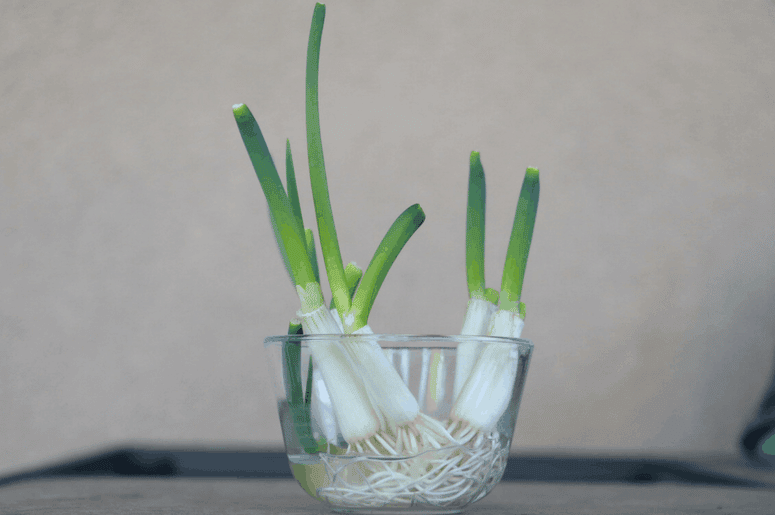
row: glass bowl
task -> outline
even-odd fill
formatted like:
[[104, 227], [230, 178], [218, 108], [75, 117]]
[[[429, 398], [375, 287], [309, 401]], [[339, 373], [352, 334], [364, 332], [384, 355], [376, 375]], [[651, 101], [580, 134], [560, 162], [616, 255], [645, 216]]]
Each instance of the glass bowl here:
[[[307, 493], [336, 511], [360, 513], [459, 513], [463, 508], [488, 494], [504, 473], [533, 346], [529, 340], [485, 336], [375, 335], [287, 335], [266, 337], [266, 344], [286, 451], [294, 477]], [[369, 417], [358, 417], [357, 413], [371, 413], [378, 426], [354, 431], [353, 419], [359, 429]], [[388, 399], [400, 405], [400, 414], [409, 413], [410, 421], [395, 416]], [[474, 362], [483, 368], [470, 369]]]

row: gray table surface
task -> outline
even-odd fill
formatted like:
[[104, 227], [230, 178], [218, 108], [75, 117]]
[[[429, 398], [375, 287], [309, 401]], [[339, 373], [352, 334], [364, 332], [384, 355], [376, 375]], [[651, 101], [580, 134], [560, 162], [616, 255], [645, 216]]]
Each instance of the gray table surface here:
[[[23, 481], [0, 489], [0, 514], [8, 515], [60, 513], [79, 514], [255, 514], [296, 514], [329, 513], [328, 509], [306, 495], [294, 481], [289, 479], [210, 479], [171, 478], [165, 479], [105, 478], [54, 478]], [[752, 514], [760, 515], [775, 514], [775, 487], [748, 488], [662, 483], [651, 484], [599, 483], [516, 482], [501, 482], [488, 496], [469, 508], [468, 513], [483, 514], [649, 514]]]

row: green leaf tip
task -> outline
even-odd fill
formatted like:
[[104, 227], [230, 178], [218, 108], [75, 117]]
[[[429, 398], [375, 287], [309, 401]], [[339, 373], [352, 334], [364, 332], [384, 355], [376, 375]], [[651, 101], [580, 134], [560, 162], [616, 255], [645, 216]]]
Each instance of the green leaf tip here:
[[249, 120], [251, 113], [248, 107], [243, 103], [238, 104], [233, 104], [232, 108], [235, 119], [239, 122], [241, 122]]
[[419, 226], [424, 222], [425, 218], [425, 214], [423, 208], [419, 204], [415, 204], [408, 209], [414, 211], [414, 220]]

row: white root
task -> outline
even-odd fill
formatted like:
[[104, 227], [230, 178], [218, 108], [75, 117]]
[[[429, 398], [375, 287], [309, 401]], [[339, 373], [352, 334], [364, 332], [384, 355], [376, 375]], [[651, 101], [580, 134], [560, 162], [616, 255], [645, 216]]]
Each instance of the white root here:
[[483, 496], [496, 484], [504, 470], [508, 451], [497, 432], [484, 432], [459, 422], [451, 422], [446, 425], [424, 414], [420, 415], [415, 423], [397, 427], [394, 432], [379, 431], [373, 438], [353, 443], [344, 456], [320, 454], [330, 478], [330, 485], [317, 490], [318, 495], [339, 507], [354, 508], [400, 507], [421, 503], [437, 507], [462, 506]]
[[[392, 437], [383, 435], [375, 438], [390, 454], [373, 456], [353, 455], [337, 456], [321, 455], [331, 478], [330, 486], [318, 489], [317, 494], [339, 507], [360, 508], [399, 507], [420, 503], [439, 507], [464, 505], [485, 495], [502, 475], [508, 450], [503, 445], [497, 432], [482, 432], [462, 423], [450, 423], [448, 427], [423, 414], [417, 424], [398, 428]], [[401, 441], [406, 448], [417, 449], [417, 443], [426, 441], [434, 445], [432, 449], [406, 456], [399, 451]], [[396, 445], [385, 445], [394, 438]], [[362, 447], [358, 444], [352, 447], [357, 451]]]

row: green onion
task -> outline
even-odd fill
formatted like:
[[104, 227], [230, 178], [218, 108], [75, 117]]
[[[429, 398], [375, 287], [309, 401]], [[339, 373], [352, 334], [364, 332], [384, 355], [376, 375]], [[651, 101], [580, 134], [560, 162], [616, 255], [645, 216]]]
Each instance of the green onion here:
[[307, 253], [306, 241], [302, 237], [303, 229], [298, 223], [289, 199], [286, 194], [258, 124], [253, 115], [245, 104], [236, 104], [232, 109], [242, 138], [267, 200], [278, 245], [290, 271], [292, 280], [297, 287], [303, 310], [313, 311], [323, 304], [322, 294]]
[[[307, 404], [312, 406], [313, 413], [327, 441], [334, 441], [339, 430], [330, 396], [323, 380], [322, 376], [318, 370], [313, 368], [313, 361], [310, 360], [307, 385]], [[352, 297], [364, 272], [352, 261], [345, 268], [345, 276], [349, 294]], [[342, 333], [341, 320], [332, 302], [330, 308], [333, 317]]]
[[[360, 332], [369, 334], [368, 318], [376, 296], [386, 275], [403, 246], [424, 220], [424, 214], [419, 205], [411, 206], [398, 217], [378, 247], [351, 301], [348, 289], [331, 208], [321, 140], [318, 101], [318, 84], [320, 48], [326, 6], [316, 3], [311, 26], [307, 55], [306, 86], [306, 110], [308, 154], [311, 182], [322, 252], [335, 308], [342, 318], [343, 328], [346, 333]], [[388, 429], [408, 418], [416, 417], [416, 400], [410, 408], [411, 413], [397, 413], [393, 404], [385, 405], [385, 399], [380, 398], [381, 392], [387, 389], [393, 398], [404, 398], [411, 394], [380, 350], [372, 345], [357, 345], [353, 343], [346, 348], [352, 359], [356, 359], [365, 372], [361, 375], [365, 389], [380, 421], [380, 426]], [[367, 440], [372, 436], [363, 429], [357, 434], [350, 432], [353, 438]], [[335, 392], [331, 392], [332, 400], [336, 398]], [[403, 404], [399, 401], [399, 412]], [[330, 378], [325, 378], [328, 386]]]
[[[381, 428], [393, 434], [401, 427], [410, 424], [416, 426], [420, 414], [419, 405], [406, 385], [385, 355], [377, 342], [370, 338], [365, 338], [349, 342], [345, 346], [354, 362], [363, 373], [364, 385], [374, 408], [382, 421]], [[351, 312], [343, 317], [344, 328], [346, 333], [372, 334], [372, 330], [366, 323], [376, 296], [388, 272], [401, 250], [408, 240], [425, 220], [425, 216], [420, 206], [416, 204], [406, 209], [394, 222], [379, 245], [360, 283], [353, 299]]]
[[[490, 319], [487, 334], [493, 336], [519, 338], [524, 325], [525, 305], [520, 300], [526, 265], [535, 222], [539, 195], [539, 171], [534, 168], [527, 168], [516, 211], [504, 269], [498, 309]], [[519, 357], [512, 345], [505, 343], [491, 343], [483, 349], [465, 382], [458, 392], [452, 412], [452, 418], [486, 430], [493, 427], [507, 407], [511, 395], [510, 387], [515, 381]], [[486, 394], [487, 401], [482, 400]]]
[[352, 310], [343, 318], [346, 332], [354, 332], [366, 325], [372, 307], [377, 294], [388, 272], [398, 255], [409, 239], [425, 220], [425, 215], [418, 203], [406, 209], [396, 220], [389, 229], [376, 250], [365, 272], [352, 302]]
[[[287, 401], [288, 399], [288, 414], [291, 418], [292, 424], [296, 436], [306, 452], [315, 453], [318, 449], [318, 444], [313, 437], [311, 423], [312, 418], [309, 403], [304, 400], [301, 383], [301, 347], [299, 342], [290, 342], [282, 348]], [[302, 333], [301, 324], [296, 320], [292, 320], [289, 324], [288, 335], [298, 335]], [[291, 439], [294, 435], [288, 435]]]
[[317, 3], [314, 10], [308, 45], [306, 77], [306, 117], [308, 156], [312, 189], [321, 247], [323, 254], [325, 267], [332, 293], [334, 303], [339, 313], [348, 313], [350, 306], [350, 300], [347, 290], [343, 264], [329, 196], [327, 179], [324, 162], [320, 127], [318, 101], [318, 82], [320, 49], [325, 12], [325, 5]]
[[[485, 267], [484, 252], [485, 230], [486, 192], [485, 175], [479, 152], [472, 151], [470, 157], [466, 230], [466, 265], [469, 300], [465, 319], [461, 335], [484, 335], [489, 319], [494, 310], [494, 305], [488, 298], [493, 290], [485, 288]], [[463, 347], [463, 356], [458, 355], [458, 361], [462, 367], [460, 379], [467, 376], [466, 369], [473, 365], [473, 361], [478, 354], [478, 349]]]
[[[285, 192], [258, 124], [247, 106], [240, 104], [233, 107], [235, 118], [243, 140], [265, 195], [276, 230], [275, 233], [278, 245], [285, 256], [303, 309], [299, 314], [305, 334], [333, 334], [339, 332], [336, 322], [324, 304], [322, 293], [310, 261], [306, 239], [302, 239], [303, 232], [294, 213], [289, 199]], [[335, 344], [322, 342], [309, 348], [331, 392], [333, 404], [345, 438], [357, 439], [372, 434], [379, 428], [379, 422], [368, 400], [362, 380], [350, 366], [345, 349]]]
[[[490, 318], [497, 308], [492, 299], [493, 289], [485, 289], [484, 258], [486, 191], [485, 176], [479, 153], [474, 151], [470, 154], [466, 234], [466, 266], [469, 297], [464, 323], [460, 335], [485, 335]], [[455, 378], [453, 391], [456, 399], [469, 376], [482, 349], [482, 344], [476, 341], [460, 342], [457, 349]]]

